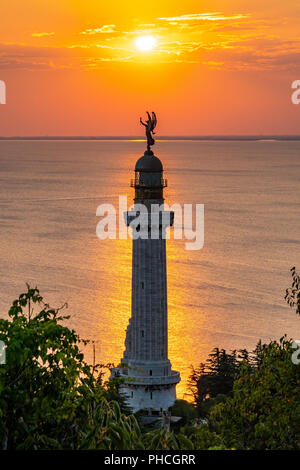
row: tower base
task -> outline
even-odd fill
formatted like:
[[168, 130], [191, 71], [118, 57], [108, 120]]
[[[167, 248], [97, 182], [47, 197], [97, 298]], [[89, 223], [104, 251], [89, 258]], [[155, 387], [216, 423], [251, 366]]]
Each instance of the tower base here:
[[134, 413], [141, 410], [146, 410], [148, 415], [159, 416], [166, 412], [174, 403], [176, 399], [176, 385], [180, 380], [180, 374], [176, 371], [172, 370], [170, 375], [161, 377], [129, 376], [126, 374], [122, 368], [114, 368], [111, 372], [111, 380], [115, 377], [123, 378], [124, 380], [120, 387], [120, 391], [126, 398], [127, 405], [131, 408]]
[[176, 385], [166, 386], [159, 387], [159, 386], [152, 387], [146, 386], [133, 386], [126, 384], [121, 386], [121, 391], [126, 397], [127, 403], [134, 413], [140, 410], [146, 410], [148, 415], [154, 416], [158, 416], [162, 413], [167, 411], [174, 403], [176, 399]]

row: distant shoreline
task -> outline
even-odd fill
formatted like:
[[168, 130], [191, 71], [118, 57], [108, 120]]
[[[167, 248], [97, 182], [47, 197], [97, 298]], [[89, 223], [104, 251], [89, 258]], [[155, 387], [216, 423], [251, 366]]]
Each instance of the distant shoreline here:
[[[181, 141], [179, 140], [188, 141], [300, 141], [300, 135], [204, 135], [202, 136], [161, 136], [155, 140], [160, 141]], [[7, 136], [0, 136], [0, 140], [22, 140], [26, 141], [30, 140], [43, 141], [54, 141], [58, 140], [77, 141], [87, 141], [91, 140], [96, 141], [131, 141], [135, 140], [142, 141], [146, 140], [140, 136]]]

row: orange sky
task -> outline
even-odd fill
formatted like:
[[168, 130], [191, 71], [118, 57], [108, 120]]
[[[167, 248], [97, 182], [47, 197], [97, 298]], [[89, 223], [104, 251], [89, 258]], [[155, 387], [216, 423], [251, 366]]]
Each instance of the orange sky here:
[[[149, 2], [132, 0], [125, 1], [73, 0], [11, 0], [1, 5], [0, 50], [0, 79], [7, 83], [7, 105], [0, 105], [0, 135], [137, 135], [142, 133], [137, 119], [147, 109], [156, 111], [159, 119], [158, 134], [165, 135], [225, 134], [300, 134], [300, 105], [296, 106], [291, 103], [291, 82], [300, 78], [300, 0], [251, 0], [205, 1], [153, 0]], [[156, 40], [156, 47], [146, 54], [136, 49], [135, 38], [151, 34]]]

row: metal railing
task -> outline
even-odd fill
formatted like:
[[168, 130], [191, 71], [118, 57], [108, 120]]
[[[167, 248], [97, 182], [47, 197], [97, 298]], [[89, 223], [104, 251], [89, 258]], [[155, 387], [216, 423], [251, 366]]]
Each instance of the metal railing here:
[[126, 378], [126, 383], [134, 385], [162, 385], [175, 384], [179, 382], [180, 380], [180, 373], [177, 371], [171, 371], [171, 374], [167, 376], [132, 376], [122, 373], [119, 368], [119, 373], [121, 378]]
[[151, 185], [143, 183], [141, 183], [137, 178], [135, 179], [131, 179], [130, 184], [131, 187], [138, 188], [164, 188], [168, 186], [168, 182], [167, 179], [161, 179], [160, 184], [155, 184]]

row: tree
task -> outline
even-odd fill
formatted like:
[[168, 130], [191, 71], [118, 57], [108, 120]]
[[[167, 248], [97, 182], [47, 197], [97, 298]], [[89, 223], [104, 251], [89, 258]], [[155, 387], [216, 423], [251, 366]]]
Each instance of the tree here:
[[216, 406], [210, 414], [210, 429], [215, 431], [220, 436], [227, 447], [235, 447], [239, 449], [300, 449], [300, 368], [292, 363], [291, 358], [293, 351], [292, 342], [283, 337], [278, 344], [275, 340], [263, 347], [260, 367], [250, 369], [241, 365], [239, 376], [234, 384], [232, 397], [227, 398], [225, 402]]
[[206, 371], [205, 364], [201, 363], [199, 367], [195, 369], [192, 365], [191, 368], [191, 373], [188, 380], [188, 387], [190, 392], [193, 397], [193, 401], [199, 412], [205, 399], [209, 396], [209, 389], [208, 382], [206, 379]]
[[[14, 301], [9, 311], [10, 320], [0, 319], [0, 339], [6, 344], [6, 364], [0, 366], [0, 445], [3, 449], [18, 448], [78, 448], [83, 435], [88, 434], [95, 428], [94, 417], [98, 403], [105, 395], [104, 388], [97, 384], [94, 374], [98, 368], [87, 365], [79, 348], [80, 343], [87, 344], [73, 331], [60, 323], [68, 317], [60, 315], [60, 309], [54, 309], [44, 303], [38, 289], [32, 289], [28, 286], [27, 292]], [[34, 312], [33, 306], [42, 307], [38, 314]]]
[[[102, 383], [101, 365], [97, 364], [90, 365], [86, 363], [80, 349], [81, 344], [87, 344], [74, 331], [64, 326], [63, 321], [69, 317], [60, 314], [61, 309], [54, 309], [44, 302], [37, 288], [32, 289], [28, 286], [27, 291], [14, 301], [9, 311], [9, 319], [0, 319], [0, 340], [6, 344], [6, 363], [0, 365], [0, 449], [101, 449], [114, 450], [137, 449], [167, 449], [192, 448], [192, 443], [183, 436], [178, 436], [161, 429], [142, 434], [136, 418], [128, 410], [123, 398], [118, 392], [121, 379]], [[35, 313], [34, 308], [40, 310]]]
[[[9, 310], [10, 320], [0, 319], [0, 338], [6, 345], [6, 364], [0, 366], [0, 448], [5, 449], [37, 449], [41, 448], [64, 449], [93, 448], [133, 448], [143, 446], [138, 441], [139, 433], [136, 421], [133, 416], [125, 416], [121, 410], [126, 407], [122, 398], [118, 394], [119, 383], [113, 381], [102, 385], [101, 381], [100, 364], [87, 365], [79, 348], [81, 344], [87, 344], [74, 332], [61, 323], [70, 317], [60, 315], [61, 309], [54, 309], [44, 303], [38, 289], [32, 289], [28, 286], [27, 292], [20, 295]], [[33, 306], [42, 308], [38, 313], [34, 312]], [[128, 432], [131, 437], [131, 443], [128, 442]]]
[[208, 370], [209, 388], [209, 394], [211, 398], [215, 397], [220, 394], [227, 395], [231, 393], [233, 385], [234, 379], [236, 375], [238, 368], [238, 364], [235, 350], [228, 354], [224, 349], [215, 348], [209, 356], [207, 363]]
[[285, 298], [290, 307], [296, 309], [296, 314], [300, 315], [300, 277], [298, 273], [297, 272], [295, 267], [291, 267], [292, 281], [292, 287], [287, 289], [286, 288], [286, 293]]
[[180, 433], [176, 434], [172, 432], [167, 431], [165, 427], [160, 429], [156, 430], [146, 433], [144, 437], [145, 447], [148, 450], [192, 450], [194, 447], [190, 439]]
[[199, 450], [225, 450], [226, 448], [223, 442], [223, 439], [221, 435], [210, 429], [210, 426], [206, 423], [202, 423], [195, 426], [186, 425], [181, 431], [192, 443], [194, 449]]
[[238, 363], [236, 351], [232, 351], [231, 354], [226, 352], [224, 349], [215, 348], [205, 363], [201, 363], [197, 369], [192, 368], [192, 370], [188, 384], [200, 416], [205, 417], [212, 405], [228, 396], [232, 391], [234, 380], [238, 370]]
[[181, 418], [178, 424], [181, 426], [193, 420], [197, 417], [197, 413], [195, 408], [192, 403], [190, 403], [182, 399], [177, 399], [174, 404], [171, 408], [170, 410], [172, 416], [181, 417]]

